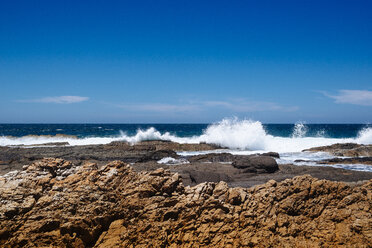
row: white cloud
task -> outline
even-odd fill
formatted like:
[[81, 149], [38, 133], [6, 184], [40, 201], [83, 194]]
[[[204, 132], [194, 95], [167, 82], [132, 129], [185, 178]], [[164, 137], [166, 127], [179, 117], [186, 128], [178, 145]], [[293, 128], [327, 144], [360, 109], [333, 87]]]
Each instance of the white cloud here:
[[270, 111], [282, 111], [287, 112], [299, 110], [297, 106], [283, 106], [279, 104], [273, 102], [257, 101], [250, 101], [243, 99], [237, 99], [239, 100], [229, 101], [210, 101], [204, 102], [206, 106], [219, 107], [225, 108], [236, 112], [249, 112]]
[[89, 100], [89, 97], [77, 96], [56, 96], [52, 97], [46, 97], [37, 99], [25, 100], [21, 100], [18, 102], [31, 102], [48, 103], [67, 104], [76, 103], [85, 101]]
[[339, 90], [339, 93], [336, 95], [331, 95], [325, 92], [323, 92], [324, 95], [333, 99], [335, 99], [335, 103], [341, 103], [359, 105], [368, 106], [372, 106], [372, 91], [364, 90]]
[[117, 106], [121, 108], [133, 111], [140, 111], [163, 112], [179, 112], [202, 111], [207, 111], [215, 108], [229, 110], [235, 112], [248, 112], [271, 111], [280, 111], [287, 112], [299, 110], [297, 106], [283, 106], [272, 102], [248, 101], [244, 99], [236, 99], [238, 100], [226, 101], [195, 101], [191, 103], [183, 104], [169, 104], [157, 103], [135, 104], [122, 104]]

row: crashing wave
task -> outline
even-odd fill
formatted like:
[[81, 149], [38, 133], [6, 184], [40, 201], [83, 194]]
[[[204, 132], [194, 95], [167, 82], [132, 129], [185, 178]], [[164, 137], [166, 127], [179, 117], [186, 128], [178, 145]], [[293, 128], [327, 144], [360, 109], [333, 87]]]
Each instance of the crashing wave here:
[[61, 142], [67, 142], [71, 145], [107, 144], [114, 141], [125, 141], [133, 144], [145, 140], [166, 140], [181, 143], [199, 143], [204, 142], [218, 145], [232, 149], [242, 150], [259, 151], [292, 152], [297, 152], [314, 147], [329, 145], [337, 143], [347, 143], [372, 144], [372, 127], [367, 127], [361, 130], [356, 138], [329, 138], [319, 135], [315, 137], [306, 137], [307, 128], [304, 123], [297, 123], [291, 137], [280, 137], [267, 134], [261, 122], [249, 120], [239, 120], [235, 118], [231, 119], [224, 119], [220, 122], [209, 125], [200, 136], [184, 137], [179, 137], [168, 132], [162, 133], [152, 127], [145, 130], [138, 130], [136, 134], [131, 136], [123, 132], [114, 137], [93, 137], [79, 138], [61, 135], [51, 136], [27, 136], [15, 138], [16, 137], [0, 137], [0, 146], [21, 145], [28, 145]]

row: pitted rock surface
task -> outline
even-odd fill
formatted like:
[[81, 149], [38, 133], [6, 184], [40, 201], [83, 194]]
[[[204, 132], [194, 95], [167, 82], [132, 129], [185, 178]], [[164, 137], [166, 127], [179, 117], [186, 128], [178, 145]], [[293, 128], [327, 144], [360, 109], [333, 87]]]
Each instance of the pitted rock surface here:
[[361, 183], [349, 184], [316, 179], [307, 175], [285, 180], [279, 183], [271, 180], [265, 184], [249, 188], [229, 188], [225, 182], [214, 183], [206, 182], [192, 187], [183, 185], [180, 176], [161, 168], [150, 172], [136, 172], [128, 165], [119, 161], [111, 162], [99, 169], [94, 163], [87, 163], [77, 166], [66, 160], [48, 158], [24, 167], [23, 171], [8, 173], [0, 178], [0, 247], [7, 247], [332, 247], [369, 247], [372, 243], [372, 180]]

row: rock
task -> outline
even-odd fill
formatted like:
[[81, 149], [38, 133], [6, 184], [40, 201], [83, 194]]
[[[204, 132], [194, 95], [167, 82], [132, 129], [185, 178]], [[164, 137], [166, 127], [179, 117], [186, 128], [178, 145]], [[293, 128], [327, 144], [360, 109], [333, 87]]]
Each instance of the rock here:
[[372, 157], [372, 145], [363, 145], [352, 143], [342, 143], [340, 144], [335, 144], [328, 146], [317, 147], [309, 149], [304, 150], [304, 151], [315, 152], [327, 152], [331, 154], [336, 156], [357, 157], [363, 156]]
[[267, 156], [276, 158], [280, 158], [280, 157], [279, 153], [275, 152], [269, 152], [260, 154], [262, 156]]
[[24, 145], [21, 146], [25, 147], [35, 147], [42, 146], [40, 147], [44, 146], [48, 147], [49, 146], [67, 146], [71, 145], [67, 142], [49, 142], [51, 143], [36, 144], [26, 145], [28, 146]]
[[[134, 144], [130, 144], [126, 142], [121, 142], [117, 141], [104, 145], [69, 146], [64, 143], [50, 143], [46, 145], [39, 145], [26, 148], [18, 146], [14, 147], [4, 147], [0, 146], [0, 175], [4, 174], [12, 170], [21, 170], [23, 165], [28, 164], [46, 157], [56, 157], [68, 160], [77, 164], [83, 161], [91, 162], [95, 162], [98, 166], [102, 166], [107, 163], [114, 160], [119, 160], [130, 163], [150, 161], [158, 158], [162, 159], [165, 154], [175, 158], [179, 157], [173, 152], [178, 151], [196, 151], [213, 150], [222, 148], [218, 146], [209, 144], [182, 144], [166, 141], [145, 141]], [[167, 151], [168, 155], [163, 151]]]
[[150, 140], [148, 141], [143, 141], [136, 143], [132, 145], [126, 142], [117, 141], [109, 143], [110, 144], [105, 145], [105, 147], [126, 147], [131, 146], [133, 149], [138, 150], [144, 149], [147, 150], [150, 148], [153, 150], [163, 150], [186, 151], [202, 151], [219, 149], [223, 148], [217, 145], [202, 143], [198, 143], [190, 144], [192, 143], [182, 144], [180, 143], [163, 140]]
[[244, 169], [245, 172], [258, 173], [272, 173], [278, 170], [279, 168], [277, 163], [275, 159], [271, 157], [267, 156], [240, 156], [242, 157], [235, 158], [234, 162], [232, 164], [235, 168]]
[[142, 163], [136, 163], [131, 166], [138, 172], [155, 170], [162, 167], [162, 168], [167, 169], [174, 173], [179, 173], [183, 180], [183, 184], [193, 186], [200, 183], [207, 182], [217, 182], [224, 181], [231, 187], [249, 187], [260, 184], [263, 184], [272, 179], [278, 181], [282, 181], [288, 178], [292, 178], [300, 175], [309, 174], [316, 178], [338, 181], [355, 182], [372, 179], [372, 172], [348, 170], [326, 166], [299, 166], [288, 164], [277, 165], [280, 169], [272, 173], [268, 173], [264, 171], [250, 172], [243, 169], [235, 168], [231, 163], [223, 162], [193, 162], [186, 164], [160, 164], [153, 161]]
[[372, 242], [372, 180], [351, 184], [316, 179], [308, 175], [296, 177], [279, 182], [271, 180], [264, 184], [249, 188], [229, 188], [225, 182], [214, 183], [206, 182], [192, 187], [183, 185], [180, 176], [162, 168], [149, 172], [136, 172], [128, 165], [119, 161], [111, 162], [99, 168], [91, 163], [77, 165], [65, 160], [48, 158], [29, 165], [23, 171], [9, 173], [0, 177], [0, 236], [0, 247], [194, 247], [247, 247], [251, 246], [268, 247], [369, 247]]
[[161, 159], [166, 157], [179, 158], [179, 155], [175, 152], [172, 150], [156, 150], [158, 151], [151, 152], [147, 154], [141, 158], [140, 158], [138, 162], [156, 161], [161, 160]]
[[322, 164], [359, 164], [372, 165], [372, 145], [361, 145], [353, 143], [346, 143], [342, 144], [336, 144], [328, 146], [318, 147], [312, 148], [303, 151], [316, 152], [327, 152], [335, 156], [350, 157], [352, 158], [337, 158], [327, 159], [320, 161], [316, 161], [317, 163]]
[[354, 157], [352, 158], [335, 158], [318, 161], [319, 164], [359, 164], [372, 165], [372, 157]]
[[222, 162], [226, 163], [231, 162], [231, 163], [236, 160], [241, 160], [242, 158], [254, 156], [266, 156], [270, 157], [279, 158], [280, 157], [278, 153], [274, 152], [269, 152], [267, 153], [251, 155], [233, 155], [230, 153], [211, 153], [199, 155], [189, 156], [188, 159], [191, 162]]
[[188, 157], [188, 160], [191, 162], [231, 162], [233, 161], [235, 156], [229, 153], [209, 153], [207, 154], [197, 155]]
[[233, 205], [240, 205], [242, 201], [241, 193], [239, 192], [240, 191], [234, 188], [232, 188], [228, 190], [227, 202]]

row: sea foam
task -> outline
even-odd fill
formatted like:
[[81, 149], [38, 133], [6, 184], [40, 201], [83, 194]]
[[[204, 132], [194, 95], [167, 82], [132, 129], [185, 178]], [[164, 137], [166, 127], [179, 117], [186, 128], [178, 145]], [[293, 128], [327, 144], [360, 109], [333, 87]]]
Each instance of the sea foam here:
[[215, 144], [231, 149], [239, 150], [258, 151], [273, 151], [281, 153], [286, 152], [298, 152], [313, 147], [329, 145], [337, 143], [345, 143], [349, 142], [363, 144], [372, 144], [372, 127], [367, 127], [361, 130], [356, 138], [330, 138], [324, 137], [321, 132], [315, 137], [310, 137], [306, 136], [307, 130], [306, 124], [301, 122], [297, 123], [294, 127], [291, 137], [284, 137], [274, 136], [267, 133], [262, 123], [258, 121], [248, 120], [239, 120], [235, 118], [231, 118], [209, 125], [200, 136], [180, 137], [168, 132], [161, 133], [153, 127], [143, 130], [139, 129], [134, 136], [123, 132], [116, 136], [110, 137], [94, 137], [78, 138], [59, 136], [46, 136], [0, 137], [0, 146], [23, 145], [34, 145], [46, 143], [61, 142], [67, 142], [72, 145], [106, 144], [115, 141], [125, 141], [133, 144], [145, 140], [167, 140], [182, 143], [198, 143], [203, 142]]

